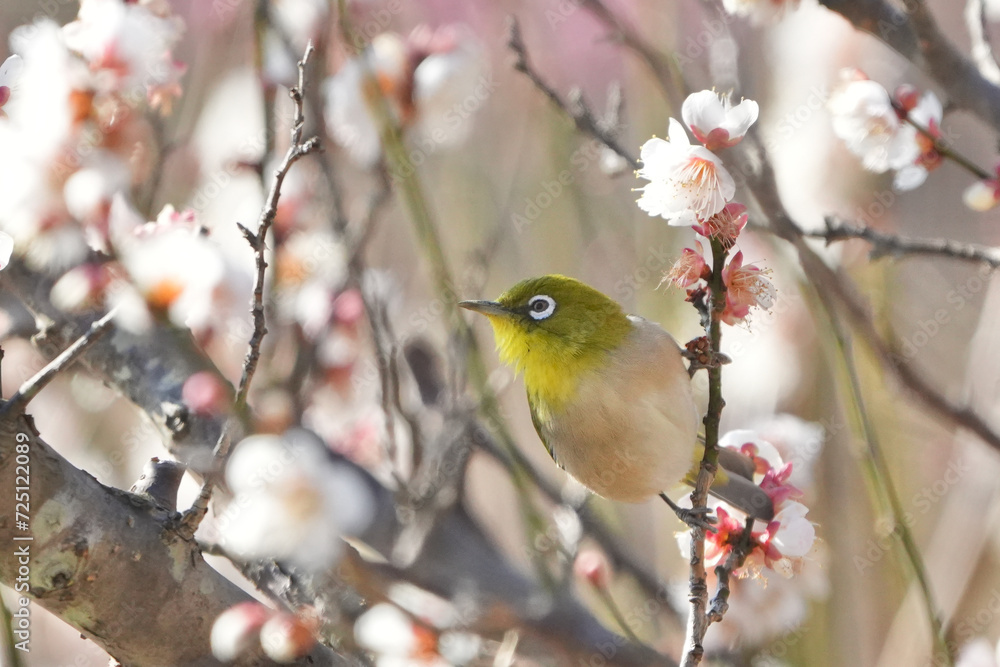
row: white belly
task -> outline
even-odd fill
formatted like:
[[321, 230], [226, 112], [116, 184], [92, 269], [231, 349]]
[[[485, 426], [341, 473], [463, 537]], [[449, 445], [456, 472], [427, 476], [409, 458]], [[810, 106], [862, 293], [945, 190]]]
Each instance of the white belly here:
[[676, 485], [691, 468], [698, 429], [698, 417], [688, 376], [676, 342], [657, 325], [635, 317], [635, 329], [626, 340], [628, 353], [613, 352], [606, 366], [583, 377], [572, 405], [544, 428], [546, 438], [558, 460], [570, 474], [599, 495], [618, 501], [639, 502]]

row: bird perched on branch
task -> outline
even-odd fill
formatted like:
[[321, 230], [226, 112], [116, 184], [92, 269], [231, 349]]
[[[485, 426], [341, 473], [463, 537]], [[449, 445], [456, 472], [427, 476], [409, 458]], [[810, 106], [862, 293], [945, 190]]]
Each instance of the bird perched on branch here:
[[[595, 493], [616, 501], [639, 502], [658, 494], [678, 510], [664, 493], [682, 481], [693, 484], [704, 448], [698, 445], [699, 416], [681, 349], [671, 335], [654, 322], [624, 312], [617, 302], [578, 280], [557, 274], [522, 280], [493, 301], [461, 301], [459, 306], [485, 315], [492, 325], [500, 358], [523, 376], [533, 423], [545, 447], [557, 464]], [[752, 481], [754, 463], [736, 451], [722, 449], [718, 474], [710, 492], [756, 518], [770, 521], [774, 511], [770, 497]], [[690, 521], [693, 516], [681, 510], [679, 516]]]

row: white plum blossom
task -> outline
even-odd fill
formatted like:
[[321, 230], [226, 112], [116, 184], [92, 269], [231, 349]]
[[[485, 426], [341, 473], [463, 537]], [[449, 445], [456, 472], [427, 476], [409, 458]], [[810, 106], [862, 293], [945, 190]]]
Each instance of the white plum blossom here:
[[692, 145], [684, 128], [676, 119], [670, 118], [668, 140], [653, 137], [641, 147], [642, 168], [637, 171], [637, 176], [651, 182], [638, 189], [643, 193], [637, 201], [639, 208], [651, 215], [663, 217], [669, 224], [679, 226], [698, 224], [722, 210], [735, 193], [735, 182], [718, 157], [701, 145]]
[[682, 106], [682, 118], [694, 135], [708, 150], [713, 151], [733, 146], [741, 141], [752, 124], [758, 119], [759, 107], [755, 101], [745, 99], [735, 106], [731, 105], [731, 94], [719, 94], [711, 90], [703, 90], [692, 94], [686, 98]]
[[268, 435], [250, 436], [238, 444], [226, 468], [226, 479], [235, 496], [220, 525], [220, 544], [228, 551], [242, 558], [272, 558], [289, 562], [312, 571], [324, 570], [334, 564], [342, 553], [344, 536], [356, 535], [368, 525], [374, 514], [371, 492], [360, 473], [346, 464], [334, 460], [315, 436], [304, 431], [289, 431], [282, 436]]
[[380, 128], [371, 108], [381, 95], [389, 113], [428, 154], [440, 146], [451, 146], [461, 142], [471, 129], [470, 117], [485, 101], [491, 89], [485, 79], [482, 47], [470, 31], [458, 26], [445, 26], [433, 31], [426, 27], [417, 27], [406, 40], [393, 33], [382, 33], [376, 36], [360, 56], [347, 62], [326, 84], [328, 129], [335, 141], [347, 149], [355, 160], [364, 166], [372, 166], [381, 154]]
[[972, 210], [980, 212], [984, 212], [993, 208], [1000, 202], [1000, 176], [989, 180], [980, 180], [973, 183], [964, 190], [963, 195], [963, 201], [966, 206]]
[[847, 69], [842, 75], [842, 82], [833, 92], [828, 102], [828, 107], [832, 115], [833, 132], [842, 140], [850, 151], [862, 159], [863, 167], [879, 174], [892, 169], [899, 169], [913, 163], [919, 155], [919, 148], [915, 142], [916, 130], [901, 120], [892, 104], [888, 91], [881, 84], [866, 78], [855, 78], [861, 74]]
[[153, 95], [156, 90], [175, 87], [182, 71], [173, 61], [171, 51], [179, 40], [183, 29], [183, 23], [178, 17], [170, 15], [160, 16], [151, 7], [141, 3], [128, 3], [121, 0], [81, 0], [80, 9], [76, 20], [66, 25], [63, 30], [67, 46], [88, 60], [92, 69], [99, 70], [109, 80], [97, 82], [112, 88], [138, 88]]
[[395, 605], [387, 603], [380, 603], [373, 606], [357, 619], [354, 626], [354, 634], [357, 644], [375, 655], [375, 664], [380, 667], [442, 667], [466, 665], [479, 656], [482, 642], [478, 636], [470, 633], [452, 630], [436, 631], [425, 618], [423, 624], [415, 622], [411, 616]]
[[[883, 86], [854, 68], [841, 71], [841, 82], [833, 92], [828, 102], [834, 132], [852, 153], [860, 157], [865, 168], [876, 173], [895, 171], [894, 186], [899, 191], [914, 189], [923, 183], [929, 171], [940, 165], [941, 157], [935, 148], [935, 139], [941, 136], [940, 124], [943, 117], [943, 108], [935, 94], [929, 90], [919, 97], [911, 87], [901, 87], [894, 99]], [[918, 130], [914, 123], [929, 133], [930, 137]]]
[[148, 238], [140, 239], [123, 253], [122, 261], [136, 287], [153, 310], [166, 312], [172, 321], [179, 326], [190, 326], [209, 318], [214, 310], [213, 295], [224, 279], [226, 267], [219, 247], [205, 235], [181, 229], [176, 229]]

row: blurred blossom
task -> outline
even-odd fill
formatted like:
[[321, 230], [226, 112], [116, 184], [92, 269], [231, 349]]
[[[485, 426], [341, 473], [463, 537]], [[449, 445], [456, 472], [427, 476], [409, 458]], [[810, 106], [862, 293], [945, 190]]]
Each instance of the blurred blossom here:
[[900, 88], [897, 93], [901, 99], [894, 100], [883, 86], [871, 80], [860, 70], [846, 69], [841, 72], [841, 80], [828, 101], [834, 133], [843, 140], [850, 151], [861, 158], [865, 169], [878, 173], [895, 170], [894, 186], [899, 190], [913, 189], [923, 183], [928, 172], [940, 165], [941, 157], [934, 147], [934, 140], [920, 132], [906, 119], [908, 118], [935, 137], [940, 137], [943, 109], [937, 97], [929, 91], [918, 97], [910, 87]]
[[672, 225], [693, 225], [719, 212], [735, 194], [735, 182], [718, 157], [702, 146], [692, 145], [682, 125], [671, 117], [669, 125], [669, 141], [653, 137], [641, 146], [641, 161], [644, 165], [637, 172], [637, 177], [651, 181], [639, 189], [642, 193], [637, 203], [639, 208], [651, 215], [663, 217]]
[[[153, 104], [166, 101], [165, 90], [177, 94], [180, 69], [172, 60], [171, 52], [183, 28], [166, 2], [151, 1], [128, 3], [121, 0], [83, 0], [76, 20], [62, 28], [46, 18], [16, 29], [10, 36], [11, 47], [19, 56], [5, 62], [3, 78], [13, 77], [24, 63], [15, 94], [4, 107], [7, 117], [0, 124], [0, 145], [4, 145], [5, 159], [0, 162], [0, 229], [13, 236], [15, 249], [31, 269], [60, 273], [81, 263], [90, 248], [104, 252], [114, 252], [115, 223], [131, 219], [124, 197], [135, 184], [145, 179], [152, 165], [151, 126], [140, 111], [148, 95]], [[66, 307], [80, 307], [98, 294], [78, 280], [79, 273], [63, 282], [59, 292]]]
[[[58, 157], [57, 153], [67, 145], [74, 120], [71, 96], [72, 91], [85, 88], [90, 75], [85, 64], [71, 54], [65, 43], [60, 27], [51, 20], [40, 20], [33, 24], [18, 27], [10, 34], [11, 49], [23, 58], [24, 65], [18, 84], [17, 91], [6, 108], [13, 126], [20, 134], [19, 141], [32, 143], [31, 148], [24, 152], [31, 157], [36, 169], [47, 167], [49, 162]], [[11, 144], [4, 140], [5, 153], [9, 153]], [[5, 156], [5, 164], [10, 157]]]
[[188, 326], [193, 319], [200, 323], [211, 317], [213, 309], [213, 296], [224, 278], [225, 266], [219, 247], [204, 235], [181, 229], [173, 229], [160, 234], [144, 237], [123, 250], [122, 261], [136, 287], [154, 312], [165, 312], [177, 326]]
[[749, 17], [754, 24], [759, 25], [770, 23], [782, 18], [788, 9], [798, 8], [799, 0], [723, 0], [723, 7], [730, 14]]
[[23, 59], [15, 53], [7, 58], [0, 66], [0, 118], [5, 117], [4, 106], [11, 98], [12, 91], [16, 85], [24, 66]]
[[428, 664], [438, 664], [435, 660], [436, 636], [429, 630], [416, 624], [410, 616], [394, 605], [386, 603], [381, 603], [373, 606], [357, 619], [354, 626], [354, 638], [360, 646], [374, 653], [379, 657], [406, 658], [416, 658], [425, 659]]
[[215, 373], [210, 371], [201, 371], [193, 374], [185, 380], [182, 389], [182, 401], [194, 414], [203, 415], [220, 415], [225, 413], [232, 403], [233, 398], [231, 386]]
[[374, 513], [372, 493], [358, 471], [334, 459], [313, 436], [303, 431], [288, 431], [283, 436], [265, 435], [250, 436], [238, 444], [226, 468], [226, 480], [235, 495], [221, 527], [221, 546], [241, 558], [272, 558], [288, 562], [312, 571], [326, 570], [338, 560], [343, 548], [342, 537], [358, 534], [367, 527]]
[[281, 31], [283, 36], [287, 37], [296, 51], [303, 52], [309, 39], [314, 39], [327, 20], [329, 11], [329, 3], [325, 0], [272, 0], [269, 4], [269, 17]]
[[583, 548], [577, 555], [574, 561], [573, 568], [574, 575], [599, 589], [607, 589], [611, 581], [611, 565], [603, 552], [593, 548]]
[[426, 155], [439, 147], [456, 145], [466, 138], [471, 128], [470, 118], [492, 92], [494, 84], [485, 74], [483, 49], [473, 34], [463, 26], [443, 26], [434, 30], [421, 25], [405, 40], [393, 33], [383, 33], [376, 36], [360, 56], [346, 63], [336, 75], [327, 81], [327, 126], [337, 143], [348, 149], [353, 158], [364, 166], [372, 166], [381, 155], [380, 128], [371, 110], [381, 94], [394, 120], [406, 131], [413, 143]]
[[758, 104], [752, 100], [742, 100], [737, 106], [732, 106], [730, 94], [719, 94], [709, 89], [690, 94], [682, 104], [682, 118], [697, 139], [710, 151], [714, 151], [733, 146], [740, 142], [750, 127], [757, 119], [759, 112]]
[[276, 613], [269, 618], [260, 629], [260, 643], [266, 655], [276, 662], [283, 664], [290, 663], [308, 654], [316, 642], [314, 631], [315, 624], [290, 613]]
[[67, 211], [75, 220], [83, 225], [89, 246], [108, 253], [109, 219], [112, 203], [116, 195], [127, 192], [130, 184], [131, 174], [128, 166], [119, 156], [104, 150], [96, 150], [83, 161], [80, 168], [67, 178], [62, 190]]
[[181, 18], [165, 13], [166, 4], [125, 2], [121, 0], [81, 0], [78, 19], [62, 28], [67, 46], [82, 55], [96, 74], [96, 83], [99, 89], [112, 89], [127, 93], [135, 89], [143, 90], [153, 101], [169, 106], [171, 97], [180, 93], [179, 80], [184, 68], [172, 60], [171, 51], [179, 40], [183, 30]]
[[998, 168], [998, 176], [992, 179], [976, 181], [965, 189], [963, 193], [963, 202], [969, 208], [975, 211], [984, 212], [995, 207], [1000, 200], [1000, 168]]
[[751, 308], [760, 307], [766, 310], [772, 307], [777, 295], [776, 288], [767, 276], [770, 271], [761, 269], [752, 265], [743, 265], [743, 253], [738, 251], [723, 271], [723, 279], [727, 288], [725, 309], [722, 314], [722, 321], [731, 325], [745, 319], [749, 314]]
[[440, 633], [422, 624], [417, 623], [407, 614], [393, 604], [381, 603], [372, 607], [356, 620], [354, 628], [355, 639], [358, 645], [374, 654], [375, 664], [381, 667], [443, 667], [469, 664], [480, 655], [482, 640], [474, 634], [456, 631], [445, 631]]
[[251, 649], [257, 644], [261, 628], [273, 612], [258, 602], [248, 601], [233, 606], [218, 616], [213, 623], [210, 636], [211, 651], [215, 658], [223, 662], [230, 662]]
[[[252, 279], [248, 267], [235, 264], [189, 210], [178, 212], [168, 204], [155, 221], [134, 227], [131, 234], [119, 240], [118, 251], [129, 278], [150, 312], [167, 316], [176, 325], [190, 328], [201, 344], [206, 347], [232, 321], [240, 321], [247, 316], [246, 303], [252, 289]], [[131, 302], [126, 308], [143, 305]]]
[[828, 104], [831, 113], [834, 133], [843, 140], [850, 151], [861, 158], [866, 169], [879, 173], [905, 166], [915, 161], [919, 150], [915, 141], [915, 129], [903, 123], [893, 106], [887, 90], [880, 84], [869, 79], [860, 70], [846, 69], [840, 72], [841, 81], [831, 94]]
[[984, 638], [976, 638], [963, 646], [960, 651], [954, 667], [1000, 667], [1000, 645], [995, 647], [991, 642]]
[[78, 312], [89, 309], [95, 309], [104, 304], [106, 289], [113, 280], [107, 264], [84, 263], [69, 270], [58, 279], [50, 291], [50, 299], [53, 305], [65, 312]]

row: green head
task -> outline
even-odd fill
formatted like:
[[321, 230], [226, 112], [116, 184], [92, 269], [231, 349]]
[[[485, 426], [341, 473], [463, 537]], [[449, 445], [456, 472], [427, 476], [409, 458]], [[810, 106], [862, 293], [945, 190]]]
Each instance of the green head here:
[[506, 291], [495, 301], [462, 301], [459, 306], [487, 315], [492, 325], [501, 359], [523, 373], [529, 396], [553, 407], [570, 398], [581, 373], [598, 366], [609, 351], [618, 347], [631, 329], [631, 325], [620, 305], [602, 293], [575, 279], [559, 275], [548, 275], [521, 281]]

